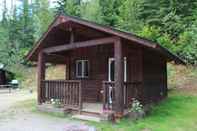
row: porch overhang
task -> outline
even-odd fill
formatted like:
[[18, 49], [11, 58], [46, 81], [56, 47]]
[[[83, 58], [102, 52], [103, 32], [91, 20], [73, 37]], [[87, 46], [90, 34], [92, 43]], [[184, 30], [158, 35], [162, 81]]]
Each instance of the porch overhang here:
[[[75, 17], [61, 14], [57, 16], [49, 27], [48, 29], [29, 53], [27, 54], [26, 59], [32, 61], [37, 61], [38, 57], [38, 53], [42, 50], [44, 50], [49, 53], [56, 52], [64, 50], [71, 50], [75, 48], [94, 46], [106, 43], [106, 44], [114, 42], [113, 37], [118, 37], [124, 40], [130, 41], [131, 44], [136, 44], [136, 45], [145, 47], [159, 53], [160, 54], [167, 60], [165, 61], [173, 61], [178, 64], [185, 64], [185, 62], [177, 56], [172, 53], [168, 50], [157, 43], [151, 41], [146, 39], [127, 32], [125, 32], [106, 26], [101, 25], [85, 20]], [[79, 41], [74, 41], [73, 37], [70, 37], [70, 41], [73, 41], [72, 44], [68, 45], [65, 42], [61, 44], [55, 43], [54, 43], [49, 46], [47, 46], [47, 44], [46, 39], [51, 37], [49, 35], [50, 33], [54, 34], [54, 30], [61, 27], [62, 30], [69, 32], [72, 30], [72, 25], [76, 28], [82, 28], [79, 30], [84, 33], [82, 37], [86, 37], [90, 39]], [[92, 35], [91, 37], [88, 35]], [[73, 32], [70, 33], [73, 34]]]
[[56, 46], [44, 49], [43, 51], [48, 54], [58, 52], [70, 50], [84, 47], [88, 47], [100, 45], [106, 44], [110, 44], [114, 43], [117, 39], [117, 37], [105, 37], [107, 38], [102, 38], [91, 40], [79, 42], [75, 42], [71, 44], [68, 43], [64, 45]]

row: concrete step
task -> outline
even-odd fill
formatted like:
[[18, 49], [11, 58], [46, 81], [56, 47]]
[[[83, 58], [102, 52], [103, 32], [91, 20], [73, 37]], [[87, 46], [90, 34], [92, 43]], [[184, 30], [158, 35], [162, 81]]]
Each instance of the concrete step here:
[[100, 122], [101, 120], [99, 117], [87, 115], [77, 114], [75, 115], [73, 115], [72, 118], [81, 120], [90, 121], [96, 122]]

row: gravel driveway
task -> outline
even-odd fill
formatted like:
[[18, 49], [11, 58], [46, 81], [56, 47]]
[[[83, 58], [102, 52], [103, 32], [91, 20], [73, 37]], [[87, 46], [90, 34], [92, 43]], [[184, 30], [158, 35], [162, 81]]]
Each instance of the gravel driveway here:
[[[25, 100], [32, 99], [35, 97], [35, 94], [31, 94], [27, 91], [15, 91], [9, 94], [9, 93], [0, 91], [0, 131], [95, 131], [95, 128], [91, 126], [87, 126], [84, 122], [75, 121], [64, 118], [60, 118], [39, 114], [33, 113], [29, 111], [22, 109], [18, 109], [11, 108], [16, 104]], [[8, 112], [10, 112], [6, 115], [4, 115]]]
[[3, 112], [9, 109], [9, 107], [10, 107], [21, 101], [22, 101], [35, 98], [35, 94], [30, 93], [27, 91], [21, 90], [23, 91], [19, 90], [13, 90], [11, 91], [13, 92], [9, 93], [8, 89], [4, 89], [2, 90], [1, 88], [0, 93], [0, 112]]

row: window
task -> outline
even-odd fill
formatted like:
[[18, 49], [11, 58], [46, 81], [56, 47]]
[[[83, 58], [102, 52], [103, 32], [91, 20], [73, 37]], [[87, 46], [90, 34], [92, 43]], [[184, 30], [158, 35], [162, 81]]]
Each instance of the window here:
[[88, 76], [89, 66], [88, 68], [89, 63], [88, 65], [88, 60], [77, 60], [76, 63], [76, 77], [79, 78], [87, 78]]

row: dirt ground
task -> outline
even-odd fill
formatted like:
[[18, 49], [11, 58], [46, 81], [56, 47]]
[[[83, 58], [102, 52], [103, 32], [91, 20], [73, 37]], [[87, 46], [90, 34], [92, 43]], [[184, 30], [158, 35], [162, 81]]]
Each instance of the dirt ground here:
[[33, 99], [35, 96], [35, 94], [33, 94], [27, 91], [15, 90], [11, 90], [11, 92], [10, 94], [8, 89], [0, 89], [0, 112], [3, 112], [9, 109], [9, 107], [10, 107], [19, 102], [22, 101], [29, 99]]
[[9, 93], [5, 90], [0, 90], [0, 131], [95, 131], [95, 127], [88, 126], [83, 122], [75, 121], [64, 118], [60, 118], [44, 115], [31, 112], [27, 110], [17, 108], [16, 110], [15, 105], [26, 100], [35, 98], [35, 94], [32, 94], [27, 91], [14, 91], [11, 93]]

